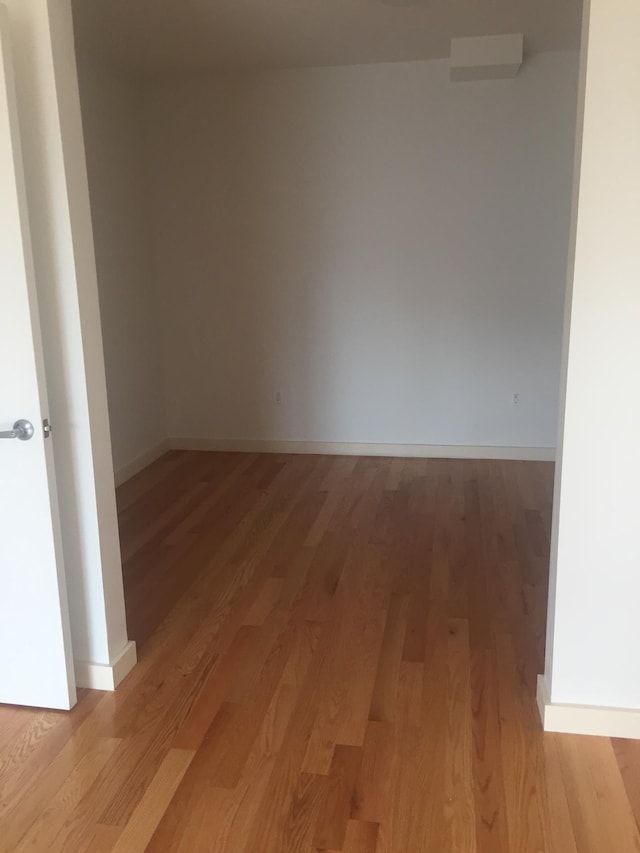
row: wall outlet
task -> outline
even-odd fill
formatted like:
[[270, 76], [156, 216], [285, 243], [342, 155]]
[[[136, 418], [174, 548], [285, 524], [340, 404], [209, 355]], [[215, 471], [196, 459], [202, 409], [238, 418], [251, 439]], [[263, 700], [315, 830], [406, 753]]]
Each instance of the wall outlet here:
[[512, 402], [514, 406], [518, 406], [520, 403], [520, 394], [519, 392], [515, 392], [512, 396]]
[[275, 401], [276, 405], [281, 405], [282, 401], [282, 392], [278, 390], [275, 394]]

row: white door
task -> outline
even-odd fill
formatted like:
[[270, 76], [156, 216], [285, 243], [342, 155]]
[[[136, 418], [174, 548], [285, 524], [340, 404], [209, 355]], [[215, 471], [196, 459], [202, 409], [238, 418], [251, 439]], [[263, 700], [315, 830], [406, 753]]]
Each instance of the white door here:
[[[33, 270], [6, 8], [0, 4], [0, 435], [0, 627], [0, 703], [6, 703], [68, 709], [76, 703], [66, 592], [61, 554], [52, 451], [53, 437], [44, 438], [43, 420], [48, 414], [39, 323]], [[33, 436], [26, 441], [29, 430], [13, 423], [27, 420], [33, 427]]]

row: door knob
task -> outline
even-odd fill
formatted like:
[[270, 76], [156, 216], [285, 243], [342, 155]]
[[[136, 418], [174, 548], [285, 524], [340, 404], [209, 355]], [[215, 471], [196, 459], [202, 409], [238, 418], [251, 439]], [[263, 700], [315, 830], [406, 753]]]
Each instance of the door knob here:
[[0, 431], [0, 439], [17, 439], [21, 441], [29, 441], [33, 436], [35, 431], [33, 425], [29, 420], [22, 419], [15, 422], [12, 430]]

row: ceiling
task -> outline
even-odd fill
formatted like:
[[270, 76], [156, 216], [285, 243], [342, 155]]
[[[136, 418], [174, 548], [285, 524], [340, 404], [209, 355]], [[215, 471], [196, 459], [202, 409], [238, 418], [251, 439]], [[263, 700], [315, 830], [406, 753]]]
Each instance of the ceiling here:
[[125, 66], [145, 74], [214, 69], [283, 68], [417, 60], [448, 57], [451, 37], [525, 32], [528, 53], [579, 47], [582, 0], [420, 0], [414, 5], [384, 5], [378, 0], [73, 0], [78, 49], [104, 53]]

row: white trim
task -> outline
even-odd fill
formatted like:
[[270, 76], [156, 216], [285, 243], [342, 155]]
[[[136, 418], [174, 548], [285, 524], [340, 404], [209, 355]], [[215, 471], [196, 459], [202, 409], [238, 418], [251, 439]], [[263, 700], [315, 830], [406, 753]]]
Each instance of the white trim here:
[[640, 739], [640, 710], [611, 707], [604, 707], [551, 703], [548, 682], [543, 675], [539, 675], [537, 686], [537, 702], [544, 730], [550, 732], [635, 739]]
[[158, 459], [170, 448], [168, 440], [164, 440], [157, 445], [141, 454], [131, 461], [117, 469], [114, 474], [116, 488], [121, 485]]
[[106, 665], [82, 661], [74, 661], [75, 667], [76, 683], [78, 687], [82, 687], [113, 692], [120, 683], [136, 664], [137, 658], [136, 645], [134, 641], [129, 641], [123, 650], [110, 665]]
[[524, 447], [445, 445], [374, 443], [295, 441], [198, 438], [188, 437], [175, 437], [168, 440], [167, 445], [172, 449], [210, 451], [273, 453], [401, 457], [408, 458], [495, 459], [499, 460], [536, 461], [555, 461], [555, 448], [541, 447]]

